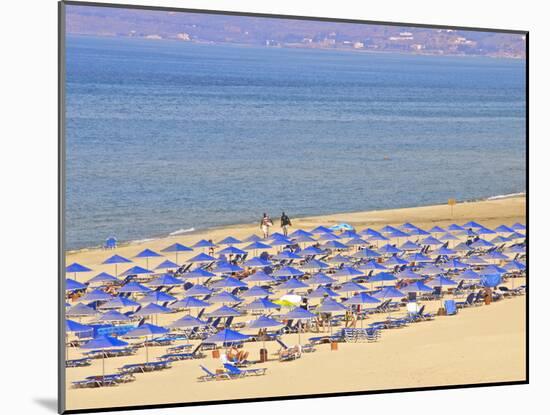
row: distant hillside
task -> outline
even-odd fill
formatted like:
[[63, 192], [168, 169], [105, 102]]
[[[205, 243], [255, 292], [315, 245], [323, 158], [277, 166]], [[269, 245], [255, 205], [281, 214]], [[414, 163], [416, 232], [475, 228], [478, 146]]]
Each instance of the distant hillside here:
[[486, 32], [462, 31], [368, 24], [354, 24], [297, 20], [158, 11], [80, 6], [67, 6], [67, 28], [69, 34], [95, 35], [100, 36], [140, 37], [154, 39], [177, 39], [182, 41], [228, 43], [259, 45], [274, 47], [329, 48], [355, 50], [417, 53], [451, 55], [473, 55], [499, 57], [525, 58], [525, 36], [517, 34], [506, 34]]

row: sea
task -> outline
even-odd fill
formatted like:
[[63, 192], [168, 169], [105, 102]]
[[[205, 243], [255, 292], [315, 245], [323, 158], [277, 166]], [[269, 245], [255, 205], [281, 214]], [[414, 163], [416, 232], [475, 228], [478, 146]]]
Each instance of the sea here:
[[332, 50], [241, 46], [132, 38], [68, 36], [66, 40], [66, 249], [100, 246], [107, 237], [116, 236], [119, 241], [140, 240], [234, 224], [258, 221], [264, 211], [277, 218], [283, 210], [291, 217], [427, 205], [446, 202], [450, 198], [467, 201], [526, 191], [526, 68], [524, 60], [475, 57], [372, 53]]

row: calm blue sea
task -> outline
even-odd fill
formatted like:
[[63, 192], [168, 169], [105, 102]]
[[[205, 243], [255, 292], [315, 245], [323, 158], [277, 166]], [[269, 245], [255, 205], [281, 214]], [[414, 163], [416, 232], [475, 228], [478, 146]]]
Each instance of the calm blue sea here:
[[69, 37], [67, 41], [66, 135], [67, 141], [66, 233], [68, 249], [99, 245], [110, 234], [124, 241], [165, 235], [180, 230], [256, 221], [265, 210], [275, 217], [284, 209], [291, 217], [309, 215], [444, 203], [448, 198], [471, 199], [525, 191], [525, 61], [467, 57], [438, 57], [198, 44], [180, 42], [109, 38]]

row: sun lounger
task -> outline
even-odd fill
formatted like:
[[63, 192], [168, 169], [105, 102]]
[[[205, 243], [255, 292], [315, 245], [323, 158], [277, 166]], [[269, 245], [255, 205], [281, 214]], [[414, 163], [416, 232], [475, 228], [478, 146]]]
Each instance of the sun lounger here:
[[[220, 373], [214, 373], [209, 370], [205, 367], [201, 365], [199, 365], [202, 370], [205, 374], [205, 375], [199, 377], [198, 380], [200, 381], [221, 380], [228, 380], [238, 378], [233, 376], [226, 372]], [[238, 376], [241, 377], [243, 376]]]
[[456, 304], [454, 300], [447, 300], [444, 302], [444, 306], [446, 313], [446, 315], [451, 316], [449, 315], [454, 315], [458, 313], [458, 310]]
[[90, 359], [106, 358], [115, 357], [129, 356], [133, 355], [138, 351], [133, 347], [126, 347], [126, 348], [115, 350], [92, 350], [83, 354]]
[[468, 307], [473, 306], [475, 301], [476, 295], [475, 293], [470, 293], [466, 298], [464, 301], [460, 301], [456, 302], [456, 307], [459, 308], [464, 308]]
[[229, 363], [224, 363], [224, 367], [228, 372], [231, 376], [240, 376], [238, 375], [247, 376], [258, 376], [265, 375], [267, 368], [260, 368], [242, 369], [233, 365]]
[[168, 353], [158, 357], [159, 360], [164, 361], [169, 361], [167, 362], [186, 360], [197, 359], [204, 358], [206, 355], [202, 353], [198, 352], [194, 353], [190, 352], [186, 353]]
[[65, 363], [66, 368], [71, 368], [89, 366], [91, 365], [91, 359], [89, 358], [80, 358], [82, 359], [67, 360]]
[[168, 348], [167, 351], [171, 353], [176, 353], [185, 352], [191, 349], [194, 346], [191, 344], [184, 344], [180, 345], [174, 346]]
[[157, 362], [152, 362], [136, 364], [128, 364], [123, 366], [119, 369], [120, 373], [124, 374], [143, 373], [155, 371], [163, 370], [171, 368], [170, 362], [165, 360]]

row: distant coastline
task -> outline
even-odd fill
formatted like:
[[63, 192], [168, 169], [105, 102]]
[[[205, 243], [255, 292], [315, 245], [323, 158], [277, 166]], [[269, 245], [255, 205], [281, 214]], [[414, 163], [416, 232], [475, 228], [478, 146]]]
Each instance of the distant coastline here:
[[[181, 229], [165, 234], [145, 237], [137, 239], [122, 241], [118, 241], [119, 247], [141, 244], [162, 239], [175, 239], [182, 236], [196, 235], [214, 230], [227, 229], [232, 229], [244, 226], [249, 226], [251, 222], [247, 222], [203, 227], [198, 229], [193, 227], [186, 229]], [[327, 216], [377, 212], [378, 211], [389, 211], [401, 209], [409, 209], [445, 205], [446, 203], [442, 201], [441, 203], [415, 206], [409, 206], [395, 207], [390, 209], [362, 211], [336, 212], [318, 215], [295, 215], [294, 218], [304, 220], [314, 220], [321, 217]], [[496, 195], [483, 198], [476, 198], [461, 200], [457, 200], [457, 204], [461, 204], [486, 201], [493, 201], [516, 198], [521, 198], [526, 197], [526, 192], [518, 192], [504, 195]], [[74, 254], [93, 250], [102, 249], [101, 245], [65, 250], [66, 254]]]

